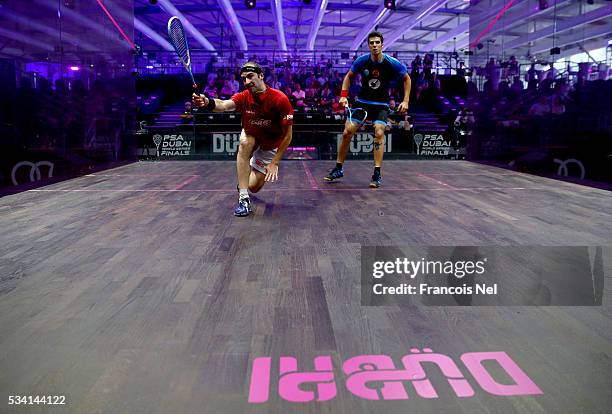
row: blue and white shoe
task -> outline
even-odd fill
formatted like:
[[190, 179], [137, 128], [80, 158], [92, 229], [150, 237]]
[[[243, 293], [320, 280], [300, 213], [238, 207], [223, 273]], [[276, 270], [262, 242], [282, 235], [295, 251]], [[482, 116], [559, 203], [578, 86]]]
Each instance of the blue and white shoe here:
[[373, 173], [372, 179], [369, 185], [370, 188], [379, 188], [381, 185], [382, 181], [381, 174], [376, 172]]
[[343, 175], [343, 170], [342, 168], [338, 169], [339, 168], [334, 167], [327, 176], [324, 177], [324, 180], [329, 181], [333, 181], [337, 179], [342, 178], [344, 174]]
[[234, 215], [240, 217], [244, 217], [249, 215], [252, 211], [251, 204], [249, 198], [244, 198], [240, 199], [234, 211]]

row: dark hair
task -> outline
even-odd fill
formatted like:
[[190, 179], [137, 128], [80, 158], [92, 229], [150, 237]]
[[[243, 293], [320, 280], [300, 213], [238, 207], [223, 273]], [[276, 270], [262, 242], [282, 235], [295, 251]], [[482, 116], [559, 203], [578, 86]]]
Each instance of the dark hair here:
[[263, 73], [262, 68], [260, 65], [254, 62], [250, 61], [243, 64], [240, 70], [240, 75], [244, 72], [254, 72], [258, 74], [262, 74]]
[[379, 37], [381, 40], [381, 44], [384, 43], [384, 39], [382, 34], [381, 33], [377, 31], [374, 31], [369, 33], [367, 39], [369, 44], [369, 42], [370, 38], [375, 37]]

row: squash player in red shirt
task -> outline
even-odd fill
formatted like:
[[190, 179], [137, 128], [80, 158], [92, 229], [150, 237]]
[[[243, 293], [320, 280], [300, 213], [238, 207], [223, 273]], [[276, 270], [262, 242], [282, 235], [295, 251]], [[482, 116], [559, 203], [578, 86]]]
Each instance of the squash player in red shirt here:
[[252, 211], [248, 190], [254, 193], [258, 192], [267, 181], [277, 181], [279, 164], [283, 154], [291, 142], [294, 111], [288, 99], [284, 93], [276, 89], [268, 87], [264, 82], [264, 75], [261, 66], [253, 62], [247, 62], [240, 68], [240, 74], [245, 90], [235, 94], [228, 100], [217, 99], [197, 94], [193, 94], [193, 101], [195, 105], [214, 112], [237, 111], [242, 114], [242, 128], [237, 157], [237, 171], [239, 195], [239, 200], [233, 214], [237, 216], [248, 216]]

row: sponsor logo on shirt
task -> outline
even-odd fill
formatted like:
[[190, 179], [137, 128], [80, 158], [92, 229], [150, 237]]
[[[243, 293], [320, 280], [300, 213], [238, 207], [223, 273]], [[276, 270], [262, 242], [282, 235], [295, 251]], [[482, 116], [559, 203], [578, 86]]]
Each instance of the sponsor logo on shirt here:
[[378, 89], [381, 85], [381, 83], [379, 79], [373, 79], [369, 80], [368, 84], [371, 89]]
[[252, 126], [263, 127], [268, 127], [271, 125], [272, 121], [270, 120], [256, 118], [249, 121]]

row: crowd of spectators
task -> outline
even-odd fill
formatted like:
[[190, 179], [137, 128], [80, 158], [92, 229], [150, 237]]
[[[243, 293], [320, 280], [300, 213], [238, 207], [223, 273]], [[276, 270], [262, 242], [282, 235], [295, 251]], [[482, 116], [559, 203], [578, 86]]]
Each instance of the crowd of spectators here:
[[[290, 100], [296, 111], [306, 112], [313, 111], [327, 113], [343, 110], [337, 104], [344, 77], [348, 68], [341, 70], [335, 69], [330, 60], [322, 58], [314, 64], [307, 60], [298, 64], [272, 65], [264, 60], [259, 61], [264, 68], [266, 84], [285, 93]], [[215, 69], [209, 68], [210, 72], [199, 77], [200, 81], [205, 83], [203, 91], [218, 98], [227, 99], [233, 94], [241, 90], [242, 86], [236, 76], [236, 69], [230, 67]], [[361, 86], [361, 77], [357, 74], [353, 79], [349, 88], [349, 94], [353, 99], [358, 93]], [[396, 86], [390, 90], [390, 95], [396, 103], [403, 95], [402, 85], [399, 81]]]
[[[490, 125], [498, 120], [523, 122], [526, 126], [530, 120], [537, 121], [542, 117], [560, 117], [567, 112], [572, 99], [571, 92], [575, 87], [575, 75], [566, 73], [562, 77], [553, 66], [539, 63], [520, 63], [514, 55], [502, 60], [490, 57], [478, 67], [467, 67], [458, 55], [446, 63], [448, 67], [440, 69], [440, 57], [430, 53], [416, 55], [410, 59], [402, 58], [408, 69], [412, 83], [410, 102], [410, 112], [419, 111], [448, 115], [451, 125], [462, 106], [469, 105], [477, 120], [478, 127], [495, 128]], [[256, 60], [264, 66], [266, 83], [270, 86], [283, 91], [289, 98], [297, 112], [326, 112], [343, 111], [337, 104], [344, 75], [350, 66], [339, 68], [323, 56], [316, 62], [304, 61], [270, 62], [252, 55], [248, 60]], [[204, 85], [204, 91], [216, 97], [227, 99], [243, 88], [237, 76], [237, 65], [216, 68], [210, 63], [207, 74], [200, 74], [198, 81]], [[349, 96], [354, 98], [359, 92], [361, 80], [358, 74], [349, 85]], [[390, 90], [391, 102], [399, 102], [404, 94], [398, 87]]]
[[612, 93], [612, 79], [588, 80], [585, 74], [566, 71], [560, 73], [550, 64], [528, 64], [522, 75], [512, 60], [500, 64], [492, 57], [482, 71], [484, 83], [482, 88], [467, 87], [473, 91], [468, 94], [467, 104], [474, 112], [475, 118], [476, 144], [473, 156], [486, 158], [516, 152], [526, 151], [532, 154], [536, 151], [544, 156], [555, 149], [574, 147], [603, 134], [612, 132], [612, 105], [609, 97]]
[[59, 149], [84, 148], [89, 144], [88, 139], [97, 136], [112, 136], [117, 129], [126, 129], [127, 118], [134, 115], [132, 110], [134, 93], [130, 93], [129, 81], [118, 79], [94, 82], [89, 90], [81, 80], [59, 78], [53, 84], [44, 77], [37, 77], [35, 86], [31, 77], [22, 77], [16, 88], [3, 91], [4, 104], [0, 106], [0, 120], [4, 129], [9, 130], [6, 134], [7, 140], [12, 140], [15, 147], [23, 149]]

